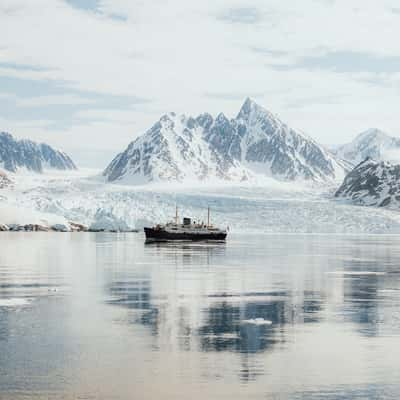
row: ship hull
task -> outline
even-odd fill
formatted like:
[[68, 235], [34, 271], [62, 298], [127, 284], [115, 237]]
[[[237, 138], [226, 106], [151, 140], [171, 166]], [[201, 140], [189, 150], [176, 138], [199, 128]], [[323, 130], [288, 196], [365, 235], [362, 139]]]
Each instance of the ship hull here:
[[225, 241], [228, 233], [219, 231], [217, 232], [200, 232], [196, 233], [192, 232], [172, 232], [164, 230], [144, 227], [144, 230], [147, 241]]

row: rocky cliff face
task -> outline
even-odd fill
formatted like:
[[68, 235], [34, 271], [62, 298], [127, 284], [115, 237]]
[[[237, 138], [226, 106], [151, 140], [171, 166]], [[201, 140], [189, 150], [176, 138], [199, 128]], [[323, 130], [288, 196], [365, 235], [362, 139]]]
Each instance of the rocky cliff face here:
[[345, 178], [342, 184], [335, 194], [335, 197], [349, 200], [355, 204], [370, 206], [397, 208], [400, 206], [400, 165], [394, 165], [388, 162], [374, 160], [369, 157], [353, 169]]
[[215, 119], [208, 113], [201, 114], [196, 118], [181, 116], [171, 113], [164, 116], [148, 131], [129, 145], [125, 151], [117, 155], [103, 173], [109, 182], [122, 181], [133, 183], [163, 180], [173, 180], [182, 181], [190, 179], [203, 180], [214, 178], [228, 180], [245, 180], [258, 175], [270, 176], [284, 180], [307, 180], [322, 182], [343, 178], [347, 166], [309, 137], [289, 127], [272, 114], [248, 98], [240, 110], [236, 118], [229, 120], [222, 112]]
[[21, 168], [40, 173], [45, 169], [72, 170], [77, 168], [69, 156], [63, 152], [54, 149], [48, 145], [43, 143], [39, 144], [28, 140], [15, 140], [12, 135], [4, 132], [0, 132], [0, 166], [4, 169], [11, 172], [16, 172]]

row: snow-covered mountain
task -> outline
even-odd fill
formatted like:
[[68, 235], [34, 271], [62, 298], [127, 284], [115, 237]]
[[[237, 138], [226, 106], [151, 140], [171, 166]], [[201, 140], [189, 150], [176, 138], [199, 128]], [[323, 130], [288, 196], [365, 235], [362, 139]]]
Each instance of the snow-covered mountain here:
[[187, 179], [205, 179], [211, 177], [218, 177], [224, 179], [247, 179], [248, 171], [236, 160], [227, 158], [223, 160], [219, 153], [214, 150], [204, 139], [204, 126], [214, 126], [220, 120], [213, 121], [211, 116], [204, 115], [195, 120], [191, 117], [179, 116], [173, 112], [162, 117], [150, 130], [130, 144], [126, 150], [115, 158], [103, 173], [109, 181], [114, 181], [124, 179], [134, 183], [140, 183], [158, 180], [174, 180], [181, 181]]
[[155, 125], [129, 145], [125, 151], [117, 155], [102, 174], [111, 182], [122, 181], [129, 183], [140, 183], [163, 180], [204, 180], [213, 178], [236, 181], [245, 180], [258, 175], [265, 175], [284, 180], [300, 179], [321, 182], [343, 178], [346, 171], [346, 165], [309, 137], [289, 127], [272, 114], [250, 99], [246, 100], [236, 118], [229, 120], [222, 112], [214, 119], [210, 114], [204, 113], [195, 118], [170, 113], [162, 117]]
[[348, 199], [357, 204], [370, 206], [374, 206], [396, 208], [400, 208], [400, 165], [394, 165], [388, 162], [382, 161], [378, 161], [368, 158], [353, 169], [345, 178], [342, 184], [335, 194], [336, 198]]
[[361, 133], [351, 142], [338, 147], [338, 148], [333, 151], [338, 157], [357, 165], [368, 157], [378, 160], [396, 162], [400, 162], [400, 138], [393, 137], [378, 129], [374, 128]]
[[43, 143], [38, 143], [28, 140], [16, 140], [10, 133], [0, 132], [0, 166], [6, 170], [14, 172], [21, 168], [41, 173], [45, 169], [72, 170], [77, 168], [69, 156], [63, 152], [54, 149], [48, 145]]

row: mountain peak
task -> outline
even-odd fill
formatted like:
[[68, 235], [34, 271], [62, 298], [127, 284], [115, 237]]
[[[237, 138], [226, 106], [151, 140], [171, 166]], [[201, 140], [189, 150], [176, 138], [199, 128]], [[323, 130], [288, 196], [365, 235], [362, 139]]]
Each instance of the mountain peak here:
[[43, 143], [37, 143], [27, 139], [16, 140], [10, 133], [0, 132], [0, 162], [5, 170], [16, 173], [19, 168], [23, 168], [40, 173], [45, 168], [64, 170], [73, 170], [77, 168], [68, 155], [60, 151], [55, 149], [48, 145]]
[[228, 123], [229, 121], [227, 117], [226, 117], [224, 113], [220, 112], [216, 118], [216, 123], [221, 124]]
[[371, 128], [357, 135], [351, 142], [338, 147], [335, 151], [335, 154], [341, 158], [350, 162], [355, 165], [357, 165], [363, 161], [368, 157], [378, 161], [384, 160], [389, 161], [398, 162], [400, 153], [400, 139], [389, 135], [383, 131], [377, 128]]
[[358, 135], [357, 136], [354, 141], [358, 141], [366, 139], [376, 138], [387, 139], [391, 139], [391, 135], [390, 137], [388, 134], [381, 130], [377, 128], [371, 128], [367, 130], [363, 132], [362, 132]]
[[254, 100], [249, 97], [247, 97], [244, 102], [237, 116], [237, 119], [240, 119], [247, 120], [254, 111], [260, 111], [265, 112], [266, 110], [255, 102]]

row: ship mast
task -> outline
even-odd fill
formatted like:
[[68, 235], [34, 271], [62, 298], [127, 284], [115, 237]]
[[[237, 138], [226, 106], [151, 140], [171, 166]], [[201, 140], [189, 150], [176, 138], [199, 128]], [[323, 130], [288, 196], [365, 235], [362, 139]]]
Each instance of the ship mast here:
[[207, 225], [209, 228], [210, 224], [210, 207], [208, 207], [208, 214]]
[[176, 210], [175, 221], [176, 225], [178, 225], [178, 206], [176, 206]]

